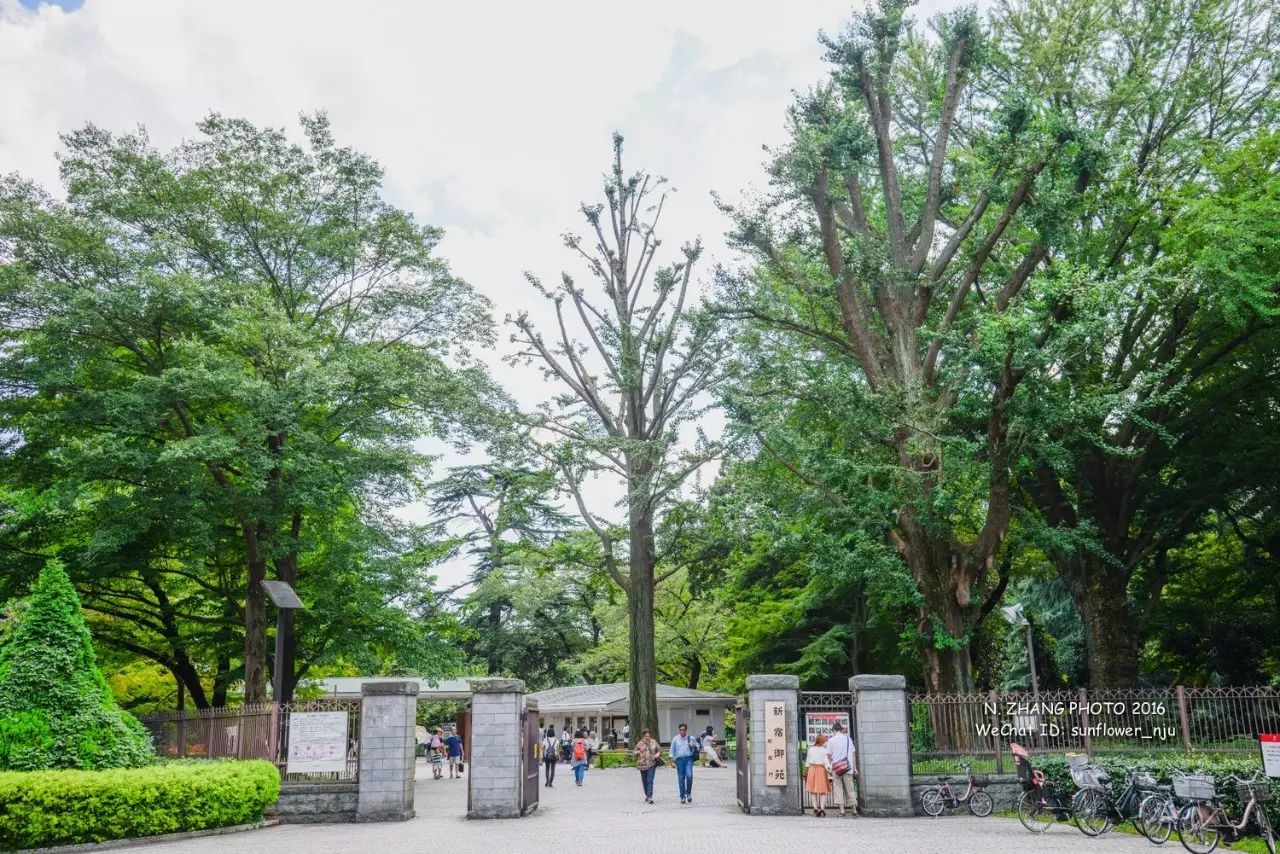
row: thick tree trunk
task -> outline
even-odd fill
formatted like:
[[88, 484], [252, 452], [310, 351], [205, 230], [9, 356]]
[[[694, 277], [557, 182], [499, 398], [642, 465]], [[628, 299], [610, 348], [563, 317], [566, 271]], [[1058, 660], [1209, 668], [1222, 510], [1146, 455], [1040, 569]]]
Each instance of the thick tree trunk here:
[[1139, 639], [1129, 606], [1128, 587], [1128, 574], [1097, 559], [1077, 557], [1059, 563], [1059, 570], [1066, 582], [1083, 623], [1088, 657], [1090, 686], [1095, 689], [1132, 688], [1138, 686], [1139, 668]]
[[627, 595], [630, 624], [629, 723], [635, 740], [645, 728], [651, 730], [655, 738], [659, 738], [656, 692], [656, 658], [654, 628], [655, 572], [655, 553], [652, 515], [645, 500], [634, 500], [630, 515], [630, 568]]
[[247, 557], [247, 581], [245, 591], [244, 622], [244, 698], [246, 703], [262, 703], [267, 701], [267, 628], [266, 599], [262, 584], [266, 577], [266, 562], [262, 555], [260, 537], [262, 525], [244, 525], [243, 532]]
[[[298, 635], [296, 629], [296, 613], [288, 619], [279, 621], [283, 626], [285, 634], [283, 646], [284, 662], [281, 671], [284, 676], [281, 697], [284, 703], [291, 703], [299, 678], [297, 666]], [[299, 578], [298, 552], [300, 532], [302, 523], [301, 514], [296, 513], [292, 516], [289, 540], [290, 553], [276, 562], [277, 579], [287, 583], [296, 590]]]

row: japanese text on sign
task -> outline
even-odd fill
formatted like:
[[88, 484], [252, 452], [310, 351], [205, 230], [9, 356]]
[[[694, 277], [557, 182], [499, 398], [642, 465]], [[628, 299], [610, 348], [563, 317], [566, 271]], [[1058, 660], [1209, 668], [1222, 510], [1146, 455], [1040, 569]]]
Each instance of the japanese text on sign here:
[[341, 772], [346, 771], [348, 718], [348, 712], [321, 712], [317, 713], [293, 713], [290, 717], [287, 762], [288, 773], [305, 772]]
[[766, 786], [787, 786], [786, 713], [786, 705], [782, 702], [770, 702], [764, 704], [765, 727], [765, 768]]

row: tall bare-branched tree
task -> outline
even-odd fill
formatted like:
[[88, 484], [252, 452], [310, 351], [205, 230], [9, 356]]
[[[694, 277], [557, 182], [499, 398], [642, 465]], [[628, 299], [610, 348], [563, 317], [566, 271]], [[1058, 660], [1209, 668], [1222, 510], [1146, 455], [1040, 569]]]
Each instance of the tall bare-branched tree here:
[[[705, 392], [718, 374], [720, 341], [711, 317], [693, 308], [690, 291], [694, 269], [702, 251], [699, 240], [682, 245], [677, 260], [663, 266], [657, 259], [662, 243], [655, 232], [667, 197], [665, 181], [643, 172], [627, 174], [622, 167], [622, 137], [615, 133], [613, 169], [605, 176], [604, 203], [581, 206], [591, 236], [565, 235], [565, 246], [581, 258], [594, 281], [590, 293], [566, 273], [555, 288], [526, 273], [527, 281], [554, 306], [555, 331], [546, 338], [525, 312], [514, 319], [517, 360], [537, 365], [564, 390], [540, 410], [539, 425], [548, 440], [543, 451], [553, 460], [583, 519], [602, 544], [606, 571], [626, 594], [630, 626], [630, 727], [637, 733], [646, 728], [658, 733], [654, 629], [655, 587], [678, 567], [666, 567], [654, 534], [656, 521], [690, 478], [719, 452], [701, 433], [682, 442], [681, 427], [702, 412]], [[602, 477], [617, 480], [624, 488], [625, 524], [609, 521], [608, 508], [594, 506], [583, 481]]]

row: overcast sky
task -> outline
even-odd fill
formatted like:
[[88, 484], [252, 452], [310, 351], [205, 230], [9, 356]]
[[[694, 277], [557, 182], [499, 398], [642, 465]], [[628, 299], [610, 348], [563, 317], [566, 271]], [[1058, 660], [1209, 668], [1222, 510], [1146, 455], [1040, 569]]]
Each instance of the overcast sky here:
[[[725, 221], [709, 199], [713, 189], [732, 199], [763, 180], [761, 146], [782, 141], [784, 112], [793, 89], [804, 89], [824, 76], [816, 32], [843, 28], [853, 7], [848, 0], [653, 0], [644, 4], [559, 0], [536, 2], [349, 2], [262, 0], [183, 2], [176, 0], [65, 0], [59, 5], [0, 0], [0, 173], [17, 171], [56, 189], [58, 133], [91, 122], [122, 132], [144, 124], [156, 145], [166, 149], [191, 133], [199, 119], [212, 110], [296, 131], [298, 113], [327, 110], [337, 139], [374, 155], [385, 168], [389, 200], [447, 232], [440, 250], [458, 273], [493, 300], [497, 319], [535, 304], [521, 271], [552, 279], [574, 262], [559, 240], [565, 229], [578, 229], [577, 204], [598, 194], [615, 128], [626, 136], [629, 166], [667, 176], [678, 191], [664, 215], [666, 247], [701, 235], [708, 249], [704, 274], [717, 262], [732, 262], [722, 242]], [[495, 361], [495, 372], [527, 406], [547, 395], [538, 375], [516, 373]]]

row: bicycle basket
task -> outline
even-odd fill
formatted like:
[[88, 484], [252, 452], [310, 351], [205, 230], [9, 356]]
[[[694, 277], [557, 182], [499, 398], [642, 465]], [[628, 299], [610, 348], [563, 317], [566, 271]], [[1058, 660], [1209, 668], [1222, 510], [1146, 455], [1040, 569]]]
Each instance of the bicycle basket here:
[[1093, 766], [1088, 766], [1081, 768], [1071, 768], [1072, 780], [1078, 788], [1104, 788], [1109, 781], [1109, 775], [1101, 769]]
[[1246, 802], [1251, 798], [1261, 804], [1271, 802], [1274, 797], [1267, 782], [1239, 782], [1237, 785], [1238, 796], [1242, 802]]
[[1158, 784], [1156, 779], [1152, 774], [1145, 772], [1138, 772], [1135, 777], [1135, 784], [1138, 789], [1154, 789]]
[[989, 781], [987, 775], [973, 775], [973, 784], [977, 787], [983, 787], [987, 786]]
[[1207, 775], [1176, 775], [1173, 779], [1175, 793], [1178, 797], [1199, 800], [1208, 800], [1214, 798], [1216, 793], [1215, 780], [1213, 776]]

